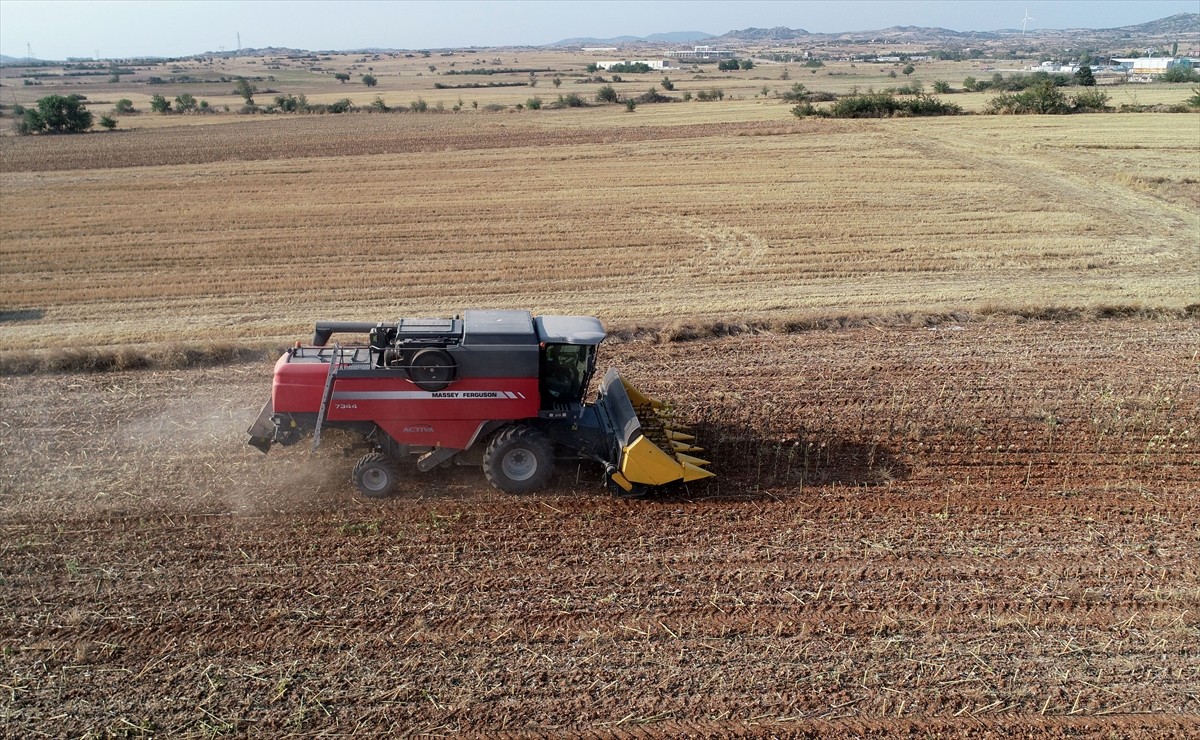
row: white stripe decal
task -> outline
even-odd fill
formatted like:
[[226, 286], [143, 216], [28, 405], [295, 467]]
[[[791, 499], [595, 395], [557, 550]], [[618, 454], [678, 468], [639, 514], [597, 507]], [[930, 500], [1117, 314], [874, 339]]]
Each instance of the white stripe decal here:
[[515, 394], [509, 391], [485, 390], [468, 391], [335, 391], [332, 395], [332, 400], [413, 400], [446, 399], [458, 400], [477, 399], [525, 399], [524, 394]]

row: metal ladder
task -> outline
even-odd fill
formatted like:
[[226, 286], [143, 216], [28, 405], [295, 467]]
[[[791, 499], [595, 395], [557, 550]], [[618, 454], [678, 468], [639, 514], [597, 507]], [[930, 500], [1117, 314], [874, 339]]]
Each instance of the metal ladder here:
[[328, 372], [313, 436], [313, 442], [311, 450], [315, 452], [320, 443], [322, 426], [329, 406], [337, 368], [342, 356], [340, 344], [335, 344], [334, 350], [330, 360]]

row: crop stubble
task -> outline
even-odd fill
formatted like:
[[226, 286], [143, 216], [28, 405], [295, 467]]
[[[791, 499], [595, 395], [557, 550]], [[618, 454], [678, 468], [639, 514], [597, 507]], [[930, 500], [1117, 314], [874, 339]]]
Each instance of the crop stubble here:
[[6, 646], [0, 710], [12, 730], [117, 731], [150, 724], [171, 734], [384, 731], [497, 734], [608, 733], [660, 736], [689, 732], [827, 736], [895, 733], [998, 737], [1015, 733], [1078, 736], [1195, 735], [1200, 698], [1200, 536], [1195, 495], [1200, 396], [1194, 322], [1129, 320], [1062, 324], [995, 319], [958, 326], [887, 328], [610, 347], [608, 357], [639, 384], [674, 399], [707, 445], [721, 478], [652, 502], [612, 499], [592, 485], [597, 471], [565, 471], [549, 494], [512, 498], [491, 492], [473, 470], [413, 478], [406, 496], [380, 504], [356, 499], [341, 477], [350, 463], [293, 449], [264, 458], [241, 447], [241, 434], [266, 386], [265, 364], [187, 371], [4, 379], [0, 444], [5, 453], [0, 641]]
[[179, 316], [187, 316], [186, 337], [198, 340], [288, 339], [316, 317], [356, 319], [451, 313], [476, 305], [597, 314], [612, 322], [772, 317], [1041, 305], [1184, 307], [1200, 295], [1196, 155], [1195, 116], [1081, 116], [1069, 126], [996, 117], [935, 121], [741, 123], [682, 126], [597, 125], [566, 110], [538, 116], [394, 116], [320, 117], [67, 138], [0, 139], [2, 310], [42, 312], [42, 320], [6, 320], [6, 351], [120, 343], [162, 343], [180, 339]]

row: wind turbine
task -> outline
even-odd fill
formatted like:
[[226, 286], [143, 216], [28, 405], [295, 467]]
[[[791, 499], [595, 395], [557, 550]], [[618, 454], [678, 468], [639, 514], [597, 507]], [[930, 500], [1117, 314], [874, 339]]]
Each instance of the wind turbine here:
[[1028, 11], [1026, 8], [1025, 12], [1025, 16], [1022, 21], [1022, 36], [1024, 36], [1026, 31], [1026, 25], [1028, 21], [1036, 20], [1033, 18], [1028, 16]]

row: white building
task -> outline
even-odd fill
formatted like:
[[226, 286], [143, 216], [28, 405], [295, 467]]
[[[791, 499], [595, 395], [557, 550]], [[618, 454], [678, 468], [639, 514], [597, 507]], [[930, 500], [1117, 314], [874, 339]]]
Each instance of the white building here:
[[1114, 62], [1125, 69], [1132, 75], [1157, 76], [1165, 73], [1169, 70], [1177, 68], [1185, 69], [1192, 69], [1192, 64], [1189, 58], [1156, 57], [1142, 57], [1140, 58], [1114, 58]]
[[594, 63], [598, 69], [609, 70], [614, 66], [621, 65], [625, 65], [644, 64], [655, 70], [663, 70], [669, 68], [669, 61], [660, 59], [659, 60], [609, 61], [598, 61]]
[[727, 50], [722, 50], [708, 46], [696, 46], [690, 51], [670, 51], [666, 52], [666, 56], [678, 59], [725, 59], [736, 58], [736, 52]]

